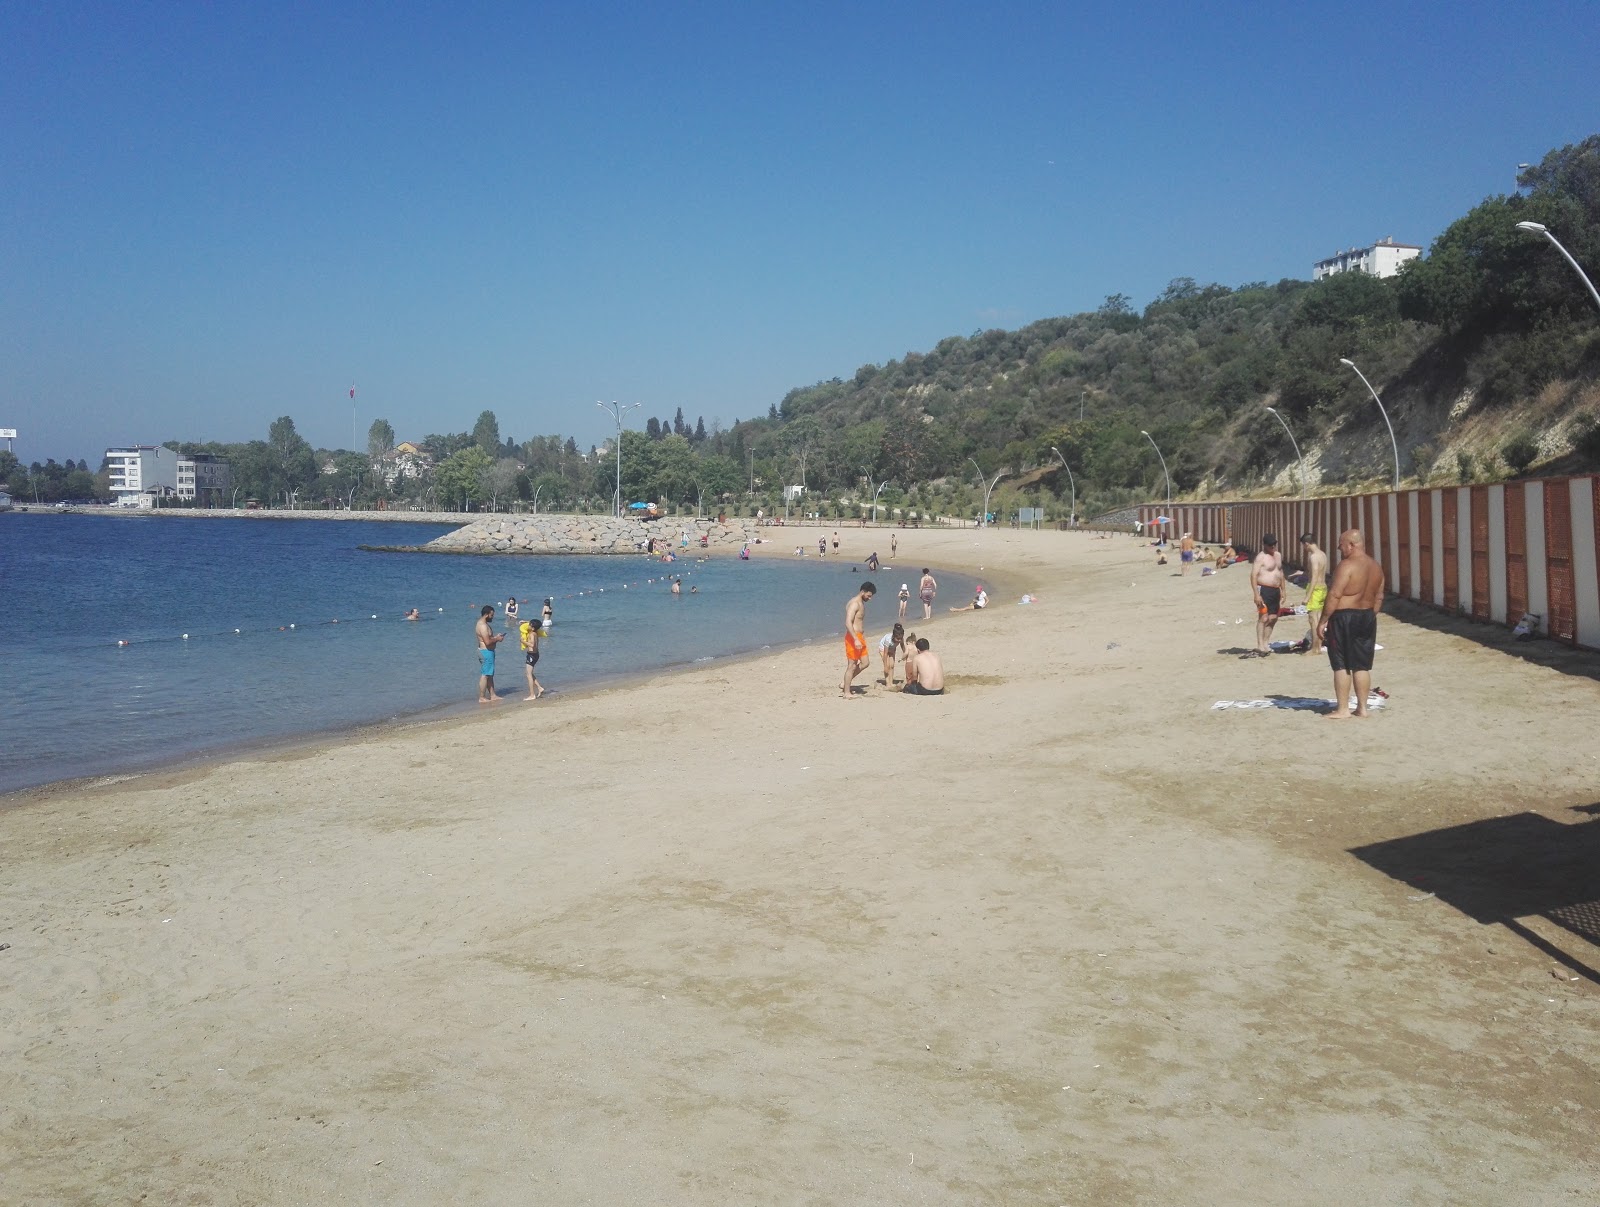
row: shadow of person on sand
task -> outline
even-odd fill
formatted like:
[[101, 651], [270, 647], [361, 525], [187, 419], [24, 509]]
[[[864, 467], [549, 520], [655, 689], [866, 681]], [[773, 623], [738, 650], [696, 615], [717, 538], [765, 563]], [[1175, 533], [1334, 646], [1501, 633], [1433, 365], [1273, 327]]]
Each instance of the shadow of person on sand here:
[[[1567, 824], [1529, 811], [1491, 818], [1350, 849], [1351, 855], [1420, 892], [1430, 893], [1482, 924], [1499, 924], [1579, 976], [1600, 985], [1600, 970], [1584, 960], [1594, 960], [1585, 947], [1583, 960], [1528, 927], [1526, 919], [1541, 918], [1589, 944], [1600, 947], [1600, 817]], [[1576, 813], [1600, 815], [1600, 803], [1573, 808]]]

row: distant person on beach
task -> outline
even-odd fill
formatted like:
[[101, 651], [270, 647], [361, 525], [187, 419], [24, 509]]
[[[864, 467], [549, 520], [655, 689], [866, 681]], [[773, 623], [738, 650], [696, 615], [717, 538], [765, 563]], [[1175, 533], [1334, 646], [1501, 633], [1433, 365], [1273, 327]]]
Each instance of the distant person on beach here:
[[475, 629], [480, 659], [480, 680], [478, 700], [480, 704], [492, 704], [497, 700], [494, 692], [495, 648], [505, 639], [505, 633], [495, 634], [492, 630], [492, 623], [495, 613], [494, 605], [484, 605]]
[[897, 557], [897, 535], [891, 532], [891, 558]]
[[673, 579], [670, 589], [673, 596], [680, 596], [682, 592], [681, 585], [681, 576]]
[[931, 620], [932, 610], [937, 588], [936, 580], [929, 569], [924, 566], [919, 585], [919, 597], [923, 606], [924, 620]]
[[884, 670], [884, 677], [881, 681], [887, 686], [892, 686], [894, 681], [894, 669], [897, 655], [903, 658], [906, 654], [904, 629], [902, 623], [895, 623], [891, 632], [879, 640], [879, 651]]
[[505, 607], [505, 613], [508, 625], [515, 625], [518, 619], [518, 602], [514, 595], [508, 597]]
[[1319, 626], [1323, 609], [1328, 595], [1327, 580], [1329, 565], [1327, 554], [1317, 546], [1314, 534], [1305, 532], [1300, 538], [1302, 549], [1302, 562], [1305, 568], [1306, 609], [1309, 628], [1308, 640], [1309, 652], [1320, 653], [1323, 647]]
[[951, 607], [950, 612], [962, 612], [986, 609], [988, 598], [985, 590], [981, 584], [977, 586], [973, 601], [967, 605], [959, 607]]
[[1281, 608], [1284, 575], [1275, 535], [1267, 532], [1262, 539], [1262, 549], [1253, 559], [1250, 577], [1252, 595], [1257, 611], [1257, 648], [1247, 656], [1264, 657], [1270, 654], [1269, 642]]
[[540, 625], [530, 620], [522, 622], [519, 627], [519, 632], [521, 648], [524, 653], [525, 671], [529, 694], [524, 698], [527, 702], [537, 700], [545, 692], [535, 676], [535, 668], [540, 656], [539, 644], [541, 633]]
[[818, 546], [819, 558], [825, 557], [827, 553], [827, 546], [825, 537], [819, 536], [818, 541]]
[[880, 564], [877, 553], [874, 550], [869, 556], [867, 563], [868, 571], [876, 573], [880, 568]]
[[839, 544], [839, 535], [837, 530], [833, 533], [832, 540], [832, 545], [835, 555], [837, 555]]
[[541, 628], [547, 636], [553, 622], [553, 597], [546, 597], [543, 602], [541, 613]]
[[898, 601], [898, 619], [905, 620], [910, 597], [909, 584], [903, 583], [900, 589], [897, 597]]
[[844, 638], [846, 665], [841, 690], [841, 696], [848, 699], [853, 697], [851, 684], [856, 675], [866, 668], [869, 660], [867, 643], [864, 636], [865, 606], [876, 593], [875, 585], [869, 581], [862, 583], [858, 591], [847, 603], [845, 613], [846, 634]]
[[408, 621], [420, 621], [420, 613], [417, 608], [413, 608], [404, 614], [404, 619]]
[[1382, 567], [1366, 553], [1362, 531], [1352, 528], [1341, 535], [1339, 545], [1342, 558], [1329, 587], [1319, 634], [1325, 641], [1334, 678], [1334, 706], [1329, 719], [1346, 719], [1352, 685], [1356, 698], [1355, 717], [1368, 717], [1367, 705], [1376, 645], [1376, 616], [1382, 600], [1385, 583]]
[[1181, 574], [1186, 576], [1190, 565], [1195, 561], [1195, 543], [1191, 532], [1184, 532], [1180, 539], [1180, 550]]
[[921, 638], [915, 642], [916, 653], [908, 663], [907, 682], [901, 694], [928, 696], [942, 695], [944, 691], [944, 671], [940, 657], [931, 651], [929, 639]]

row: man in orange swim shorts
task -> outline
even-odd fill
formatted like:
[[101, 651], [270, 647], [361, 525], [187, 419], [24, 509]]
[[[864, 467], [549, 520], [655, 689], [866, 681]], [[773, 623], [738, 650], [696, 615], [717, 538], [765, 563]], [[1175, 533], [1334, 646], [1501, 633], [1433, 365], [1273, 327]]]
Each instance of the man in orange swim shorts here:
[[862, 583], [857, 593], [848, 600], [845, 612], [846, 633], [844, 637], [846, 664], [841, 690], [842, 698], [853, 699], [852, 681], [868, 664], [868, 648], [864, 633], [866, 604], [876, 593], [875, 585], [868, 581]]

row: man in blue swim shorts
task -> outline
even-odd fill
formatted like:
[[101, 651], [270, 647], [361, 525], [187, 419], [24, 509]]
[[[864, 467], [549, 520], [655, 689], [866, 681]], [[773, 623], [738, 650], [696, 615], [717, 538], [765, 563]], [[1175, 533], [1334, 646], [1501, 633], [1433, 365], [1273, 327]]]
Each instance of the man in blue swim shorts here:
[[492, 605], [483, 605], [476, 629], [480, 662], [480, 681], [478, 703], [483, 704], [494, 704], [497, 699], [494, 690], [495, 650], [499, 643], [504, 640], [506, 634], [496, 634], [491, 630], [495, 609]]

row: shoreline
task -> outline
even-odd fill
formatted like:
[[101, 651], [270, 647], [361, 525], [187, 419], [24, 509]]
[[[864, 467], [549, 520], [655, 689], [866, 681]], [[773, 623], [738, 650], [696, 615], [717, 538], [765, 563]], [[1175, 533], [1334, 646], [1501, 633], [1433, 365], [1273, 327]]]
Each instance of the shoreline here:
[[[69, 794], [139, 784], [149, 780], [180, 782], [191, 773], [220, 770], [235, 762], [255, 762], [274, 757], [294, 757], [368, 739], [383, 738], [408, 730], [478, 723], [506, 715], [498, 704], [485, 709], [464, 693], [463, 699], [440, 702], [387, 718], [356, 722], [282, 736], [238, 739], [210, 749], [157, 758], [155, 762], [60, 778], [0, 792], [0, 820], [8, 813]], [[727, 667], [841, 638], [842, 619], [836, 629], [740, 651], [578, 681], [578, 686], [546, 690], [565, 699], [583, 699], [602, 693], [637, 691], [658, 676], [680, 674], [713, 666]], [[371, 552], [434, 552], [465, 556], [558, 556], [551, 554], [463, 554], [459, 551], [372, 549], [357, 547]], [[779, 555], [770, 541], [751, 549], [752, 558], [792, 560], [790, 555]], [[738, 557], [735, 549], [714, 546], [708, 550], [695, 550], [696, 557]], [[501, 703], [521, 703], [520, 686], [498, 697]], [[939, 569], [939, 573], [972, 574], [954, 566]], [[513, 660], [508, 676], [520, 673], [520, 661]], [[877, 597], [893, 605], [892, 590]], [[995, 575], [990, 582], [1001, 585], [1005, 576]], [[655, 556], [632, 554], [655, 563]], [[597, 554], [588, 556], [621, 557], [625, 554]], [[837, 570], [838, 566], [822, 566], [817, 569]], [[841, 609], [848, 592], [840, 595]]]
[[1244, 581], [1157, 571], [1133, 540], [991, 532], [985, 545], [951, 535], [904, 548], [898, 563], [980, 571], [997, 604], [938, 629], [949, 694], [838, 699], [839, 649], [825, 642], [648, 674], [639, 689], [571, 693], [557, 711], [486, 709], [496, 726], [440, 721], [51, 798], [1, 816], [9, 844], [0, 937], [12, 1120], [0, 1173], [18, 1201], [219, 1197], [255, 1202], [656, 1202], [879, 1202], [1569, 1202], [1600, 1181], [1591, 1124], [1600, 1102], [1600, 935], [1593, 926], [1597, 759], [1584, 756], [1600, 697], [1583, 661], [1552, 668], [1384, 613], [1375, 678], [1391, 699], [1370, 721], [1335, 726], [1293, 708], [1213, 710], [1214, 700], [1326, 695], [1328, 662], [1296, 654], [1241, 660], [1249, 599]]

